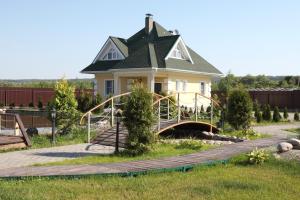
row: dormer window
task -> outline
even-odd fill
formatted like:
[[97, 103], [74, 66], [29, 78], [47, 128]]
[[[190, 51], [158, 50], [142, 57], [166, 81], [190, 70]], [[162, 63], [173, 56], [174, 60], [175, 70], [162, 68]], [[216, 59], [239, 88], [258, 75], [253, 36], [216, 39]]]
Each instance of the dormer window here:
[[170, 51], [165, 58], [166, 61], [169, 58], [173, 58], [177, 59], [184, 60], [191, 62], [193, 65], [193, 62], [189, 52], [183, 41], [181, 37], [180, 36], [173, 46]]
[[107, 60], [113, 60], [118, 58], [118, 55], [115, 49], [111, 48], [107, 55]]
[[184, 58], [181, 51], [178, 46], [180, 45], [177, 45], [177, 46], [172, 53], [172, 57], [181, 59], [185, 59]]

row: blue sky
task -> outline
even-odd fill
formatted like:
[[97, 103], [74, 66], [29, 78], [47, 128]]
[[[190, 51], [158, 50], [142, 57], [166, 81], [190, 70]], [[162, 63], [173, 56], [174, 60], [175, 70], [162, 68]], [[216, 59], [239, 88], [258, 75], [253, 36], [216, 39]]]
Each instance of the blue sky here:
[[43, 78], [60, 78], [64, 75], [68, 78], [80, 78], [93, 76], [79, 74], [80, 70], [91, 63], [109, 35], [127, 38], [143, 27], [145, 13], [152, 13], [155, 20], [167, 29], [178, 29], [186, 44], [192, 48], [224, 73], [230, 71], [237, 75], [255, 74], [278, 75], [300, 75], [300, 1], [258, 0], [247, 1], [235, 0], [188, 0], [182, 1], [156, 0], [96, 1], [88, 0], [84, 1], [76, 0], [35, 0], [0, 0], [0, 79]]

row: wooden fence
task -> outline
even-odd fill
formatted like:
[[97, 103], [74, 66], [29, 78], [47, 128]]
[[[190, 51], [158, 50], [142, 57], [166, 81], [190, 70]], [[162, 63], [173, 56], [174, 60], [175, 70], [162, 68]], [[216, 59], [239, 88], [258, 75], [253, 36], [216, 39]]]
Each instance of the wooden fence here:
[[[277, 106], [282, 110], [285, 106], [286, 107], [290, 110], [294, 111], [296, 110], [300, 111], [300, 89], [257, 89], [255, 90], [249, 90], [249, 93], [253, 101], [257, 100], [260, 105], [269, 104], [273, 109], [276, 105]], [[223, 102], [225, 101], [224, 96], [222, 93], [223, 92], [215, 91], [211, 93], [213, 94], [217, 94], [222, 103]]]
[[[26, 107], [30, 104], [32, 103], [35, 107], [37, 107], [39, 100], [45, 106], [51, 101], [54, 95], [54, 90], [51, 88], [33, 88], [11, 87], [0, 87], [0, 105], [7, 106], [9, 106], [13, 104], [16, 106], [22, 106]], [[79, 96], [81, 92], [85, 92], [90, 94], [94, 94], [92, 89], [88, 89], [82, 90], [76, 89], [75, 94], [77, 96]]]

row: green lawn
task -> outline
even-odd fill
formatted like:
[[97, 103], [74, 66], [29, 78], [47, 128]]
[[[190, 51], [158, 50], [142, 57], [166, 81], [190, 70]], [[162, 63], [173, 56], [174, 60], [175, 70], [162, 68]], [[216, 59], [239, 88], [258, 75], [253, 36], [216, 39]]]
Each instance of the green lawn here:
[[0, 199], [12, 200], [17, 199], [23, 200], [62, 199], [88, 200], [93, 199], [205, 199], [220, 200], [235, 199], [239, 200], [270, 199], [290, 200], [299, 198], [300, 184], [300, 166], [298, 163], [272, 160], [260, 166], [250, 165], [243, 165], [233, 162], [226, 165], [219, 164], [214, 166], [199, 166], [188, 172], [180, 172], [156, 173], [134, 177], [98, 177], [94, 176], [78, 179], [63, 179], [31, 178], [23, 180], [4, 180], [0, 181]]
[[114, 155], [99, 155], [83, 157], [74, 159], [48, 163], [40, 165], [47, 166], [59, 165], [78, 164], [93, 164], [102, 163], [119, 162], [126, 161], [139, 160], [143, 160], [159, 158], [171, 156], [182, 155], [202, 151], [216, 147], [216, 146], [212, 145], [204, 144], [199, 148], [187, 147], [181, 146], [174, 144], [155, 144], [150, 152], [137, 156], [133, 157], [126, 154]]
[[[58, 146], [69, 145], [73, 144], [86, 143], [87, 141], [87, 131], [84, 129], [79, 129], [77, 130], [76, 130], [71, 133], [65, 135], [61, 135], [57, 134], [55, 138], [56, 143], [55, 144], [54, 146]], [[53, 146], [51, 140], [52, 142], [52, 136], [50, 135], [38, 135], [30, 138], [32, 143], [32, 147], [30, 148], [40, 148], [51, 147]], [[91, 137], [94, 137], [96, 133], [95, 132], [91, 132]]]

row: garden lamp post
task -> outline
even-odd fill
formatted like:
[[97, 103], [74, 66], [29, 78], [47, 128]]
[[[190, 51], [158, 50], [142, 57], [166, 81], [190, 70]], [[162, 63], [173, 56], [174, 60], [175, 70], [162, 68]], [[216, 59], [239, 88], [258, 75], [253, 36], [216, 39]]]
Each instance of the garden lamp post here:
[[55, 126], [56, 112], [55, 108], [53, 108], [51, 112], [52, 124], [52, 144], [55, 144]]
[[119, 153], [119, 129], [120, 123], [122, 119], [122, 111], [123, 110], [119, 109], [116, 111], [116, 116], [115, 114], [117, 123], [116, 126], [116, 138], [115, 149], [115, 153]]

